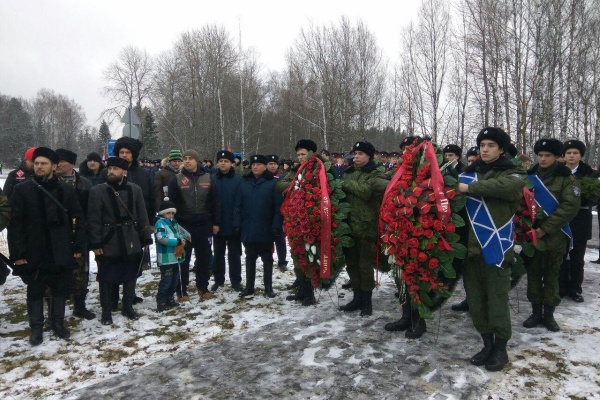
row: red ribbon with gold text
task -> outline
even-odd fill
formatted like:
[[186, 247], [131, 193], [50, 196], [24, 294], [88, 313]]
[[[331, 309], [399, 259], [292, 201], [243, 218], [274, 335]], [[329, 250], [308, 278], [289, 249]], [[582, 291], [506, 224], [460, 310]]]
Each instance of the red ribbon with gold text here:
[[[538, 206], [534, 196], [533, 192], [528, 189], [527, 187], [523, 187], [523, 196], [526, 202], [528, 210], [531, 214], [531, 221], [533, 225], [536, 219], [537, 213], [537, 208]], [[536, 233], [533, 227], [530, 232], [534, 246], [537, 247], [538, 243]]]

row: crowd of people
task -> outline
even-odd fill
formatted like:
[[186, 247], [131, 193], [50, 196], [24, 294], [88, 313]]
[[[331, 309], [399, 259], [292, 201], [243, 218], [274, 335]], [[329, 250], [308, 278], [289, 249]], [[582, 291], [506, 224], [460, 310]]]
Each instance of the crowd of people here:
[[[243, 298], [255, 295], [257, 261], [260, 256], [263, 269], [263, 294], [270, 299], [276, 296], [273, 285], [274, 250], [280, 270], [287, 270], [286, 234], [283, 230], [281, 206], [287, 192], [295, 183], [297, 169], [313, 155], [331, 163], [351, 209], [347, 216], [353, 246], [343, 248], [349, 281], [345, 286], [355, 294], [350, 302], [340, 307], [341, 312], [360, 311], [361, 317], [373, 314], [374, 266], [377, 254], [379, 208], [387, 185], [401, 163], [405, 147], [424, 139], [411, 135], [401, 142], [399, 152], [379, 152], [367, 141], [356, 142], [349, 154], [319, 151], [315, 142], [304, 138], [295, 145], [296, 161], [284, 160], [275, 155], [254, 154], [247, 161], [227, 150], [216, 152], [216, 165], [209, 159], [202, 159], [197, 151], [174, 149], [160, 162], [139, 159], [143, 143], [128, 137], [117, 139], [112, 156], [105, 160], [93, 151], [76, 169], [78, 155], [69, 149], [28, 148], [20, 166], [8, 175], [0, 201], [0, 228], [8, 227], [9, 258], [6, 262], [27, 286], [27, 313], [31, 330], [29, 341], [33, 347], [42, 343], [45, 322], [60, 339], [71, 336], [64, 324], [66, 298], [73, 296], [73, 315], [90, 320], [97, 317], [86, 305], [89, 283], [90, 251], [95, 255], [101, 310], [100, 323], [109, 326], [121, 300], [121, 313], [131, 321], [140, 318], [133, 306], [144, 299], [136, 295], [136, 280], [150, 265], [149, 245], [156, 242], [156, 259], [161, 275], [155, 302], [159, 312], [174, 308], [189, 300], [190, 271], [194, 272], [196, 289], [201, 300], [209, 300], [228, 283]], [[509, 362], [506, 345], [513, 332], [507, 296], [511, 288], [514, 233], [510, 228], [527, 186], [546, 215], [535, 223], [535, 239], [545, 239], [546, 249], [526, 258], [528, 299], [533, 311], [523, 324], [527, 329], [542, 325], [551, 331], [561, 330], [553, 313], [565, 295], [577, 302], [583, 302], [582, 288], [585, 248], [591, 236], [593, 203], [581, 186], [582, 179], [597, 178], [600, 174], [582, 161], [586, 148], [580, 140], [563, 142], [550, 138], [539, 139], [532, 148], [538, 160], [530, 169], [531, 158], [518, 154], [507, 133], [499, 128], [485, 127], [477, 136], [477, 146], [468, 149], [463, 160], [463, 151], [456, 143], [443, 146], [444, 164], [459, 180], [456, 190], [467, 198], [463, 214], [467, 225], [460, 233], [468, 254], [454, 266], [463, 276], [466, 300], [451, 307], [457, 311], [469, 311], [484, 348], [470, 359], [472, 363], [496, 372]], [[406, 338], [418, 338], [426, 332], [426, 323], [408, 300], [402, 306], [402, 319], [385, 325], [387, 331], [406, 331]], [[316, 304], [313, 285], [292, 256], [296, 278], [286, 299], [307, 306]], [[242, 244], [245, 256], [245, 285], [242, 285]], [[48, 304], [48, 316], [44, 319], [44, 298]]]

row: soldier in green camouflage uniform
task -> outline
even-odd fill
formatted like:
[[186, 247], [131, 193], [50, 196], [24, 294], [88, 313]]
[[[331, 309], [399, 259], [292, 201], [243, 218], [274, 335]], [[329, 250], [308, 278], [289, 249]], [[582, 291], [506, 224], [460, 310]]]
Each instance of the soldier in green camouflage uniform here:
[[355, 243], [352, 247], [344, 248], [344, 252], [350, 283], [354, 293], [354, 299], [339, 309], [343, 311], [350, 311], [361, 310], [361, 316], [368, 316], [372, 314], [372, 291], [375, 287], [374, 270], [379, 211], [384, 191], [389, 181], [383, 173], [383, 166], [380, 170], [373, 160], [375, 149], [370, 142], [360, 141], [353, 146], [354, 162], [347, 168], [342, 177], [344, 191], [346, 195], [346, 201], [350, 204], [351, 210], [347, 219], [352, 231], [350, 235]]
[[[63, 149], [57, 149], [56, 152], [59, 156], [60, 160], [57, 167], [56, 172], [60, 180], [75, 187], [80, 205], [86, 218], [89, 193], [92, 186], [91, 181], [83, 177], [73, 169], [76, 163], [77, 154], [69, 150]], [[89, 275], [89, 252], [84, 250], [84, 256], [77, 259], [77, 266], [73, 271], [73, 284], [72, 289], [74, 304], [73, 315], [89, 320], [94, 319], [96, 315], [92, 312], [87, 310], [85, 302], [88, 291]], [[86, 221], [74, 221], [75, 225]]]
[[[473, 356], [470, 361], [473, 365], [482, 366], [491, 371], [501, 370], [508, 362], [506, 346], [512, 335], [511, 321], [508, 300], [508, 294], [510, 290], [510, 270], [509, 261], [514, 258], [512, 246], [504, 254], [504, 260], [499, 267], [495, 265], [488, 265], [482, 253], [483, 251], [469, 219], [468, 253], [464, 266], [464, 281], [470, 314], [476, 329], [482, 336], [484, 346], [482, 350]], [[525, 185], [525, 171], [511, 162], [504, 154], [510, 143], [510, 137], [501, 128], [489, 127], [483, 129], [477, 137], [477, 143], [480, 150], [480, 158], [466, 168], [465, 173], [476, 173], [478, 179], [469, 184], [459, 183], [459, 191], [468, 195], [479, 196], [484, 200], [496, 228], [502, 227], [513, 218], [522, 198], [522, 190]]]
[[532, 314], [522, 325], [527, 328], [532, 328], [543, 323], [549, 331], [559, 331], [560, 327], [554, 319], [554, 310], [561, 300], [559, 293], [559, 270], [567, 248], [567, 244], [571, 239], [560, 229], [571, 221], [578, 213], [581, 200], [581, 191], [569, 168], [558, 162], [558, 158], [563, 155], [563, 144], [558, 139], [544, 138], [537, 141], [534, 146], [534, 151], [538, 158], [538, 163], [529, 170], [528, 174], [537, 175], [558, 202], [558, 207], [546, 218], [536, 221], [536, 234], [538, 238], [543, 238], [546, 244], [546, 251], [536, 251], [532, 259], [525, 259], [528, 280], [527, 291], [527, 296], [532, 305]]

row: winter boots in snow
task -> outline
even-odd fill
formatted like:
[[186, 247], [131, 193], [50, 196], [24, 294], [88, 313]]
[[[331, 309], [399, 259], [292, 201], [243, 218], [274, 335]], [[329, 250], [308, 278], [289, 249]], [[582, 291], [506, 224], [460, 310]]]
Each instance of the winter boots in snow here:
[[361, 296], [361, 314], [360, 312], [361, 317], [367, 316], [371, 316], [372, 314], [372, 291], [362, 291]]
[[537, 326], [538, 324], [542, 323], [542, 305], [540, 304], [532, 304], [532, 313], [523, 323], [523, 327], [528, 328], [533, 328]]
[[139, 320], [139, 314], [133, 309], [133, 305], [135, 294], [136, 278], [127, 282], [123, 283], [123, 294], [122, 309], [121, 314], [131, 320]]
[[112, 284], [108, 282], [99, 281], [99, 286], [100, 302], [102, 310], [101, 317], [101, 325], [113, 325], [112, 314], [111, 314], [113, 307], [113, 291]]
[[405, 333], [405, 337], [409, 339], [416, 339], [421, 337], [426, 331], [426, 323], [425, 319], [421, 318], [417, 309], [411, 309], [411, 322], [409, 327]]
[[36, 346], [41, 344], [43, 340], [43, 327], [44, 323], [43, 310], [44, 303], [43, 299], [41, 300], [27, 301], [27, 310], [31, 332], [29, 339], [29, 343], [33, 346]]
[[272, 286], [273, 264], [273, 260], [269, 263], [263, 263], [263, 270], [264, 274], [263, 277], [264, 289], [264, 293], [265, 297], [273, 298], [276, 297], [276, 293], [273, 290]]
[[560, 331], [560, 327], [555, 320], [553, 313], [554, 314], [555, 307], [546, 305], [544, 305], [543, 316], [543, 323], [549, 331], [553, 332], [557, 332]]
[[254, 288], [256, 272], [256, 261], [246, 264], [246, 287], [243, 291], [239, 293], [239, 296], [242, 297], [250, 296], [254, 294]]
[[340, 307], [340, 311], [349, 312], [360, 310], [362, 307], [362, 293], [360, 289], [353, 289], [354, 296], [352, 300], [348, 303], [347, 304]]
[[489, 333], [487, 334], [481, 334], [483, 341], [484, 347], [470, 359], [471, 364], [477, 366], [481, 366], [485, 365], [491, 354], [494, 342], [494, 338], [493, 334]]
[[52, 297], [51, 327], [53, 332], [61, 339], [68, 339], [70, 336], [70, 331], [64, 327], [65, 309], [65, 305], [66, 301], [65, 297]]
[[454, 311], [464, 312], [469, 311], [469, 307], [466, 299], [456, 304], [452, 304], [451, 309]]
[[489, 333], [487, 334], [481, 334], [483, 341], [484, 347], [470, 359], [471, 364], [478, 366], [485, 365], [485, 368], [489, 371], [501, 371], [508, 362], [508, 356], [506, 348], [507, 344], [507, 340], [503, 339], [495, 338], [493, 334]]
[[82, 293], [84, 294], [79, 294], [74, 296], [74, 304], [73, 315], [77, 317], [86, 319], [87, 320], [92, 320], [97, 316], [93, 312], [89, 311], [86, 307], [85, 300], [86, 302], [86, 293]]
[[398, 321], [389, 323], [384, 326], [384, 329], [388, 331], [405, 331], [410, 327], [411, 323], [411, 307], [408, 301], [402, 305], [402, 316]]

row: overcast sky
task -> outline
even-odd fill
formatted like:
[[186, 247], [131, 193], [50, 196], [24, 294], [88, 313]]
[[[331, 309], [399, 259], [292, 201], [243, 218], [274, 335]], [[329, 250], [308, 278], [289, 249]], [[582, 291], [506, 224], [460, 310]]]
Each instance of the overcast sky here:
[[313, 24], [320, 25], [338, 22], [341, 16], [346, 16], [354, 23], [359, 17], [375, 35], [387, 58], [396, 61], [398, 54], [401, 29], [416, 17], [419, 1], [403, 0], [342, 1], [338, 0], [269, 1], [265, 0], [164, 1], [68, 0], [0, 0], [0, 93], [30, 99], [43, 87], [70, 97], [83, 107], [89, 125], [98, 126], [101, 112], [112, 106], [99, 92], [103, 85], [102, 72], [124, 47], [130, 45], [145, 49], [153, 56], [170, 49], [180, 33], [214, 23], [225, 26], [235, 38], [241, 26], [243, 48], [254, 47], [260, 56], [259, 60], [267, 69], [283, 70], [285, 53], [297, 37], [301, 28]]

